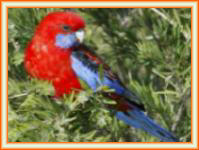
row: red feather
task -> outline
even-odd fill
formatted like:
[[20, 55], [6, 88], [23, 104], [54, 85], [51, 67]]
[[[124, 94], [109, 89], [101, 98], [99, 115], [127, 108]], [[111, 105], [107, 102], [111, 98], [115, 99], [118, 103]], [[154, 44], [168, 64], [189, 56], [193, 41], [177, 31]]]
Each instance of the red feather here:
[[39, 79], [46, 80], [52, 82], [55, 88], [56, 92], [55, 96], [61, 96], [64, 94], [69, 94], [74, 89], [82, 89], [79, 82], [71, 67], [70, 57], [72, 49], [63, 50], [55, 46], [55, 36], [62, 33], [67, 34], [66, 32], [62, 30], [61, 26], [65, 24], [71, 26], [71, 31], [67, 33], [78, 31], [77, 30], [85, 27], [84, 22], [82, 18], [75, 14], [70, 12], [56, 12], [50, 14], [44, 18], [38, 26], [32, 40], [28, 45], [25, 52], [25, 60], [24, 64], [27, 71], [31, 76]]

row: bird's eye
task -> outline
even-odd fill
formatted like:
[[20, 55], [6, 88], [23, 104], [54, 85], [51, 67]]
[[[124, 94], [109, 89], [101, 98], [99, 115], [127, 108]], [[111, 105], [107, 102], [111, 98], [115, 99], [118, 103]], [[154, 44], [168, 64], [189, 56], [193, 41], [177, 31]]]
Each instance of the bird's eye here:
[[70, 31], [71, 29], [69, 26], [65, 25], [62, 26], [62, 27], [64, 31]]

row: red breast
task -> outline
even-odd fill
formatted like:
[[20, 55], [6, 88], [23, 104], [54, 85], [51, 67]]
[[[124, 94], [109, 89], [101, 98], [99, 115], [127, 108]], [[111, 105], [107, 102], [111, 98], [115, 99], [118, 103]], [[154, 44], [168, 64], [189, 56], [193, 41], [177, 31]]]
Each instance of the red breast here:
[[[25, 60], [24, 62], [25, 68], [30, 75], [39, 79], [51, 81], [55, 88], [56, 92], [56, 96], [60, 96], [66, 93], [66, 94], [70, 93], [72, 89], [77, 89], [81, 88], [78, 80], [71, 67], [70, 56], [73, 48], [64, 49], [58, 48], [55, 44], [56, 34], [67, 34], [70, 32], [74, 32], [80, 28], [84, 28], [84, 22], [82, 18], [75, 14], [70, 12], [56, 12], [50, 14], [42, 20], [38, 26], [34, 35], [31, 41], [28, 45], [25, 51]], [[72, 28], [69, 32], [62, 30], [62, 25], [66, 24]]]

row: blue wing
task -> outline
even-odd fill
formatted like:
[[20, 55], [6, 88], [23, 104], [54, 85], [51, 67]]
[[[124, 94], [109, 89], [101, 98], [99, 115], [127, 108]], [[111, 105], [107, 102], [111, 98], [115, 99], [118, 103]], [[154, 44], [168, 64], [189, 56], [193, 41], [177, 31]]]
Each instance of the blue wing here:
[[[96, 91], [98, 87], [103, 86], [107, 86], [112, 89], [114, 89], [117, 95], [125, 97], [129, 102], [139, 106], [142, 109], [144, 109], [143, 105], [141, 105], [138, 98], [135, 94], [131, 92], [122, 84], [117, 75], [113, 73], [109, 67], [98, 57], [86, 47], [82, 45], [79, 45], [72, 53], [71, 59], [72, 63], [72, 68], [78, 77], [89, 85], [90, 89], [91, 87], [93, 91]], [[100, 71], [100, 66], [102, 66], [103, 75], [101, 78]]]
[[[178, 140], [169, 132], [165, 129], [160, 126], [147, 116], [143, 113], [144, 107], [143, 105], [139, 103], [139, 100], [137, 96], [133, 93], [128, 90], [120, 81], [116, 74], [114, 74], [106, 64], [104, 64], [102, 60], [90, 51], [85, 46], [81, 45], [79, 45], [72, 53], [71, 58], [72, 64], [72, 68], [78, 77], [89, 85], [89, 87], [96, 91], [99, 86], [107, 86], [115, 90], [115, 93], [105, 93], [105, 96], [107, 96], [115, 100], [116, 100], [117, 104], [116, 109], [117, 109], [116, 114], [117, 118], [124, 121], [127, 124], [133, 126], [133, 127], [142, 129], [157, 137], [159, 137], [162, 141], [171, 142], [177, 142]], [[99, 70], [100, 66], [104, 67], [103, 68], [103, 77], [101, 77]]]

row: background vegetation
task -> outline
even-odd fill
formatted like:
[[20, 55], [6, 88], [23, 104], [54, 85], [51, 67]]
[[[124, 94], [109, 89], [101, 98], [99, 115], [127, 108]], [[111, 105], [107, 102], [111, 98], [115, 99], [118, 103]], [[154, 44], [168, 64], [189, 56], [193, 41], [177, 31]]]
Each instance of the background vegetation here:
[[[69, 9], [80, 14], [87, 21], [85, 43], [91, 47], [105, 60], [120, 77], [125, 84], [139, 95], [146, 107], [147, 113], [160, 124], [175, 134], [182, 142], [191, 141], [191, 73], [191, 9], [158, 9], [154, 8], [148, 9]], [[31, 38], [34, 32], [36, 26], [42, 18], [50, 12], [67, 10], [50, 8], [45, 9], [33, 8], [34, 9], [8, 8], [8, 97], [9, 103], [8, 134], [9, 142], [122, 142], [126, 141], [147, 142], [160, 141], [142, 131], [132, 128], [117, 120], [112, 113], [104, 107], [104, 104], [111, 103], [98, 94], [90, 94], [90, 90], [83, 91], [76, 96], [74, 94], [64, 97], [62, 101], [54, 101], [51, 97], [54, 91], [52, 87], [49, 83], [29, 78], [23, 67], [24, 50], [28, 42]]]

